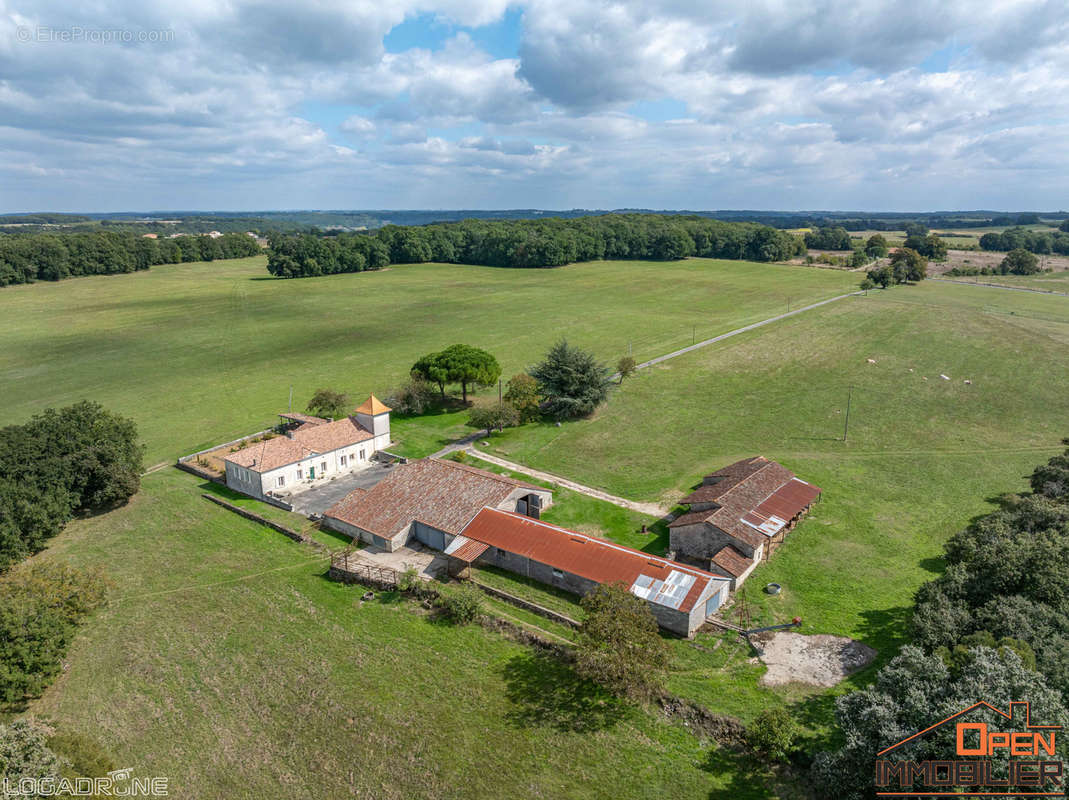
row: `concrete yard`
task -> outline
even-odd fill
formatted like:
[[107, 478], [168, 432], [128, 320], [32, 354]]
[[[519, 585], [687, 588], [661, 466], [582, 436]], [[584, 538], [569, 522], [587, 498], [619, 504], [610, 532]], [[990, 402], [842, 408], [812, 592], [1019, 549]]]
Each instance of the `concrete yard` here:
[[307, 516], [314, 514], [321, 514], [355, 489], [370, 489], [387, 476], [393, 468], [392, 465], [373, 462], [368, 466], [361, 470], [337, 478], [324, 485], [310, 488], [285, 499], [292, 504], [294, 512]]

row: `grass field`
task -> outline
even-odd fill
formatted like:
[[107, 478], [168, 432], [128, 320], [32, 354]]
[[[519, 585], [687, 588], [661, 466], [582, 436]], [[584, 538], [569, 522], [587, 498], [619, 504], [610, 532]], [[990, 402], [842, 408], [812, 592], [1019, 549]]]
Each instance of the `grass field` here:
[[[390, 596], [361, 605], [358, 591], [323, 580], [323, 558], [200, 498], [201, 481], [169, 469], [147, 476], [142, 493], [125, 509], [73, 522], [42, 557], [105, 565], [116, 585], [111, 607], [93, 618], [69, 654], [69, 669], [32, 710], [96, 737], [139, 774], [171, 775], [176, 796], [206, 798], [293, 796], [471, 797], [791, 796], [789, 788], [771, 789], [750, 763], [704, 746], [683, 728], [641, 711], [614, 712], [577, 689], [563, 670], [482, 629], [445, 627]], [[757, 621], [803, 616], [806, 630], [859, 637], [887, 658], [901, 645], [906, 610], [916, 585], [938, 573], [942, 541], [1001, 492], [1024, 489], [1025, 475], [1069, 434], [1069, 300], [1064, 297], [931, 283], [849, 298], [663, 363], [624, 382], [590, 421], [530, 425], [490, 437], [491, 452], [635, 499], [674, 502], [709, 470], [757, 452], [777, 459], [826, 490], [822, 502], [743, 591]], [[265, 280], [262, 258], [235, 262], [154, 268], [150, 273], [19, 287], [0, 291], [0, 379], [8, 391], [0, 422], [20, 421], [42, 407], [89, 397], [136, 418], [149, 448], [149, 464], [260, 429], [285, 405], [291, 383], [298, 401], [323, 384], [361, 395], [394, 383], [420, 353], [462, 340], [495, 351], [508, 375], [533, 361], [559, 333], [613, 361], [630, 341], [639, 360], [774, 314], [854, 288], [857, 276], [836, 271], [695, 260], [671, 264], [599, 263], [530, 271], [427, 265], [301, 281]], [[671, 690], [746, 720], [772, 705], [791, 705], [812, 737], [827, 733], [833, 692], [761, 687], [761, 668], [735, 638], [702, 636], [697, 645], [675, 641]], [[664, 533], [638, 534], [645, 518], [569, 492], [546, 518], [654, 551], [664, 547]], [[410, 456], [431, 452], [465, 429], [463, 412], [394, 421], [395, 436]], [[841, 442], [847, 394], [852, 385], [850, 436]], [[759, 591], [771, 579], [785, 586], [776, 599]], [[538, 625], [516, 609], [494, 609]], [[834, 691], [864, 683], [864, 673]]]
[[457, 628], [416, 612], [417, 607], [386, 592], [363, 604], [360, 587], [339, 585], [324, 579], [324, 559], [306, 548], [201, 499], [198, 479], [169, 469], [146, 477], [144, 491], [128, 506], [111, 514], [74, 522], [43, 556], [82, 564], [105, 563], [117, 587], [108, 608], [94, 616], [68, 655], [70, 667], [33, 710], [101, 740], [137, 775], [165, 775], [171, 780], [171, 796], [183, 798], [350, 797], [564, 798], [680, 796], [772, 797], [761, 781], [741, 783], [735, 757], [700, 742], [684, 728], [638, 710], [606, 705], [572, 680], [564, 668], [477, 626]]
[[702, 260], [663, 263], [597, 262], [559, 269], [521, 270], [430, 264], [393, 267], [385, 271], [289, 281], [269, 278], [263, 257], [220, 262], [161, 266], [144, 273], [9, 287], [0, 296], [0, 385], [17, 386], [0, 409], [0, 424], [21, 421], [47, 404], [65, 404], [88, 396], [138, 421], [151, 464], [265, 428], [287, 406], [292, 385], [295, 409], [301, 409], [317, 387], [328, 386], [349, 392], [357, 404], [368, 392], [383, 392], [400, 381], [420, 355], [459, 341], [486, 348], [498, 356], [507, 377], [534, 362], [562, 335], [614, 362], [631, 347], [639, 360], [782, 312], [789, 298], [795, 307], [853, 289], [853, 276], [822, 270]]
[[[637, 500], [676, 500], [708, 471], [757, 452], [780, 461], [825, 490], [824, 499], [775, 556], [748, 581], [746, 594], [760, 619], [803, 616], [807, 631], [839, 633], [859, 638], [889, 654], [902, 642], [904, 615], [916, 586], [939, 571], [941, 542], [971, 517], [990, 509], [988, 497], [1025, 488], [1024, 476], [1058, 449], [1069, 430], [1069, 302], [1060, 297], [931, 283], [855, 297], [664, 363], [629, 380], [593, 419], [559, 428], [549, 425], [528, 426], [493, 437], [491, 452]], [[771, 599], [756, 590], [769, 580], [784, 584], [784, 594]], [[849, 440], [841, 442], [848, 395], [853, 386]]]

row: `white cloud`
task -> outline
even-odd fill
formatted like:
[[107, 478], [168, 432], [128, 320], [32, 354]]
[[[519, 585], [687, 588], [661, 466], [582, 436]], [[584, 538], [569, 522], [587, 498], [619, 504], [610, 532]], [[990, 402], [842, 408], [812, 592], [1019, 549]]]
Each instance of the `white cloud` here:
[[[7, 209], [58, 208], [491, 206], [826, 207], [1063, 207], [1069, 157], [1063, 154], [1069, 103], [1069, 18], [1061, 1], [1017, 0], [892, 3], [888, 0], [826, 0], [806, 5], [780, 0], [695, 4], [681, 0], [523, 0], [523, 39], [515, 55], [493, 56], [458, 29], [441, 46], [386, 53], [382, 37], [403, 20], [428, 12], [447, 27], [493, 25], [510, 5], [503, 0], [373, 2], [250, 0], [143, 3], [103, 0], [85, 12], [54, 0], [0, 0], [0, 205]], [[72, 27], [175, 31], [170, 43], [120, 44], [19, 42], [19, 27]], [[634, 102], [669, 99], [687, 108], [672, 121], [634, 111]]]

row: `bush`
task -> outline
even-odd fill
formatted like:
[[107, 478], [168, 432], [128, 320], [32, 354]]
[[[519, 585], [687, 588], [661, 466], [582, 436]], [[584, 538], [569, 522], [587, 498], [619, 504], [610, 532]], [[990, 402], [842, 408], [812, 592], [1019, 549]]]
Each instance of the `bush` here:
[[874, 289], [876, 286], [875, 282], [870, 278], [867, 277], [861, 281], [860, 285], [860, 289], [866, 291]]
[[624, 378], [631, 376], [636, 372], [637, 367], [635, 359], [629, 355], [620, 358], [617, 364], [617, 371], [620, 376], [620, 382], [622, 383]]
[[0, 783], [6, 780], [14, 789], [22, 779], [31, 779], [58, 778], [60, 773], [60, 760], [47, 745], [47, 737], [52, 731], [32, 720], [20, 719], [6, 725], [0, 724]]
[[476, 620], [482, 612], [484, 597], [482, 591], [472, 584], [464, 583], [441, 595], [441, 601], [447, 615], [452, 621], [458, 624], [467, 624]]
[[410, 415], [418, 415], [423, 413], [431, 407], [435, 400], [436, 394], [433, 385], [418, 375], [414, 374], [404, 384], [388, 393], [386, 399], [386, 404], [398, 413]]
[[489, 405], [475, 407], [470, 411], [468, 426], [486, 429], [488, 436], [493, 429], [501, 430], [506, 427], [514, 427], [520, 423], [520, 415], [516, 408], [507, 403], [502, 402]]
[[91, 611], [103, 604], [107, 585], [99, 572], [82, 572], [60, 564], [32, 563], [15, 569], [0, 578], [0, 702], [17, 706], [29, 698], [39, 696], [58, 672], [77, 625]]
[[511, 405], [519, 412], [521, 421], [526, 422], [534, 420], [540, 416], [539, 399], [539, 393], [537, 381], [530, 375], [525, 373], [519, 373], [510, 378], [506, 385], [506, 389], [503, 399]]
[[413, 567], [409, 567], [398, 575], [397, 586], [398, 591], [409, 592], [414, 590], [422, 582], [419, 577], [419, 571]]
[[456, 463], [465, 464], [470, 461], [470, 457], [467, 451], [463, 450], [455, 450], [451, 456], [451, 460], [455, 461]]
[[800, 729], [787, 709], [777, 708], [763, 711], [746, 730], [747, 743], [755, 753], [777, 760], [786, 760], [793, 748]]
[[316, 391], [307, 406], [307, 413], [326, 418], [339, 419], [347, 415], [348, 411], [349, 401], [346, 394], [329, 389], [321, 388]]

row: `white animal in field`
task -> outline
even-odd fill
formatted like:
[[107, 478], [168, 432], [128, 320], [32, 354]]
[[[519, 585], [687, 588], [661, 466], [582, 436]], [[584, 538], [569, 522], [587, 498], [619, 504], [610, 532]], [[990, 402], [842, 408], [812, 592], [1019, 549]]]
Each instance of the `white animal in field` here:
[[868, 357], [867, 362], [870, 364], [876, 364], [877, 362], [875, 359], [869, 358]]
[[949, 381], [950, 379], [947, 375], [943, 374], [940, 374], [940, 377], [944, 380]]
[[972, 383], [972, 381], [967, 379], [963, 382], [967, 385], [971, 385]]

